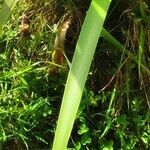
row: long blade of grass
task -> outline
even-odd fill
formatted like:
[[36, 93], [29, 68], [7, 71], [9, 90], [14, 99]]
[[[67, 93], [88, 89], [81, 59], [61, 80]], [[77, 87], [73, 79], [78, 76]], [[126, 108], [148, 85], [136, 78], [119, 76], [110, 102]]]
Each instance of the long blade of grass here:
[[145, 37], [144, 27], [141, 25], [140, 38], [139, 44], [138, 57], [138, 67], [139, 79], [141, 79], [141, 65], [143, 61], [144, 45], [146, 40]]
[[73, 59], [71, 68], [69, 73], [65, 90], [63, 98], [60, 112], [54, 140], [53, 146], [53, 150], [66, 150], [67, 145], [71, 132], [76, 115], [80, 102], [84, 87], [87, 77], [90, 66], [95, 50], [105, 19], [111, 0], [92, 0], [90, 7], [88, 11], [81, 31], [76, 47], [75, 53]]
[[1, 36], [1, 32], [3, 25], [5, 25], [9, 16], [11, 13], [11, 11], [13, 7], [18, 0], [5, 0], [1, 7], [0, 12], [0, 34]]

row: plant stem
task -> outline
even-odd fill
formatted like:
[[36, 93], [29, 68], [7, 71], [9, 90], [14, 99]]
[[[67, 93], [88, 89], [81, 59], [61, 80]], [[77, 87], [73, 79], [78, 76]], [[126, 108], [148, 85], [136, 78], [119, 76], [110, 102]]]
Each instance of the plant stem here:
[[139, 64], [137, 59], [137, 58], [134, 57], [133, 54], [130, 53], [128, 49], [126, 49], [124, 45], [123, 45], [116, 39], [107, 31], [103, 28], [101, 34], [102, 36], [112, 44], [116, 46], [117, 49], [118, 47], [118, 49], [121, 53], [124, 49], [125, 54], [127, 54], [129, 56], [130, 55], [133, 61], [138, 64], [140, 65], [143, 70], [149, 74], [150, 74], [150, 70], [145, 67], [142, 63]]

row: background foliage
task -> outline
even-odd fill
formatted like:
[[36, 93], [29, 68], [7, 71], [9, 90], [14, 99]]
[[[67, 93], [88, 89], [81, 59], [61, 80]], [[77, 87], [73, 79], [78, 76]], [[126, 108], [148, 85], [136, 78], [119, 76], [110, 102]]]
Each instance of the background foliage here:
[[[72, 4], [67, 1], [47, 0], [36, 1], [32, 0], [22, 0], [17, 3], [7, 23], [3, 27], [0, 39], [0, 142], [3, 149], [27, 149], [47, 148], [51, 147], [62, 97], [68, 71], [67, 65], [59, 64], [59, 71], [55, 73], [53, 69], [56, 64], [52, 60], [53, 46], [56, 34], [55, 30], [59, 21], [64, 15], [68, 9], [73, 10], [75, 18], [68, 30], [65, 45], [65, 53], [69, 61], [71, 61], [79, 32], [87, 9], [91, 1], [80, 1], [74, 0]], [[121, 0], [113, 0], [104, 27], [133, 54], [137, 62], [133, 61], [131, 56], [126, 54], [124, 51], [118, 53], [118, 48], [113, 45], [102, 37], [99, 40], [95, 55], [92, 64], [82, 99], [68, 147], [74, 149], [123, 149], [127, 150], [136, 149], [149, 149], [149, 119], [150, 75], [139, 66], [142, 64], [149, 70], [150, 58], [150, 26], [149, 5], [148, 1], [142, 1], [138, 0], [122, 2]], [[20, 29], [22, 14], [26, 14], [29, 19], [29, 31], [26, 36]]]

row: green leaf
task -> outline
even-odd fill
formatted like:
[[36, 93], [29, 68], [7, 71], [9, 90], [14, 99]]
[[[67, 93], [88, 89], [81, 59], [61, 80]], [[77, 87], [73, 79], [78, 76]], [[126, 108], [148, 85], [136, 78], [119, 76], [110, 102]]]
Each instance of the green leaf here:
[[75, 52], [72, 63], [71, 69], [70, 69], [63, 98], [57, 126], [52, 150], [66, 150], [68, 141], [70, 136], [71, 132], [76, 116], [80, 102], [85, 84], [89, 70], [93, 57], [98, 40], [100, 36], [101, 32], [107, 13], [111, 0], [92, 0], [91, 4], [88, 11], [83, 25], [81, 31], [76, 47]]
[[128, 123], [126, 115], [124, 114], [125, 115], [121, 115], [117, 120], [119, 124], [124, 126], [125, 127], [126, 127]]
[[90, 144], [92, 140], [91, 139], [86, 133], [85, 135], [83, 135], [81, 139], [81, 143], [84, 145]]
[[112, 140], [107, 143], [105, 145], [102, 149], [103, 150], [113, 150], [113, 141]]
[[84, 124], [83, 123], [80, 127], [79, 131], [78, 129], [78, 134], [81, 134], [79, 135], [87, 133], [89, 130], [89, 128]]

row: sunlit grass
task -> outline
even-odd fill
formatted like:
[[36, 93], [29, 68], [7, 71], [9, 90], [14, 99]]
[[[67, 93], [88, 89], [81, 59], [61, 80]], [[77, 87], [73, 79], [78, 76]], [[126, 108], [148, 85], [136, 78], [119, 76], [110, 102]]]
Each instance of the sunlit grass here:
[[92, 0], [91, 4], [84, 22], [76, 47], [72, 63], [68, 77], [66, 86], [62, 102], [62, 104], [59, 117], [55, 134], [55, 137], [53, 146], [53, 150], [61, 150], [59, 149], [65, 150], [70, 136], [73, 125], [76, 115], [80, 102], [84, 87], [87, 77], [91, 62], [92, 62], [93, 57], [95, 50], [105, 19], [111, 1], [105, 1]]
[[11, 13], [11, 11], [13, 8], [13, 7], [18, 0], [5, 0], [0, 9], [0, 35], [1, 33], [2, 27], [6, 24], [7, 20]]

